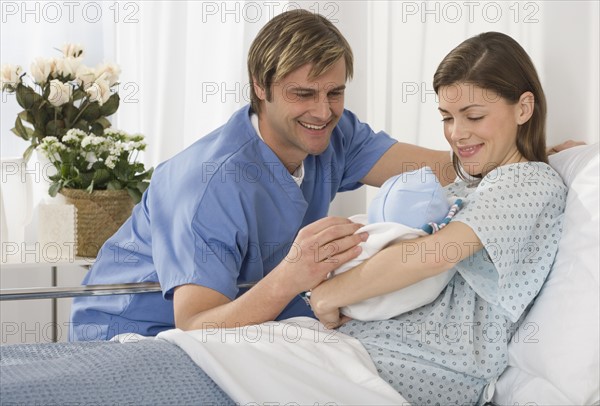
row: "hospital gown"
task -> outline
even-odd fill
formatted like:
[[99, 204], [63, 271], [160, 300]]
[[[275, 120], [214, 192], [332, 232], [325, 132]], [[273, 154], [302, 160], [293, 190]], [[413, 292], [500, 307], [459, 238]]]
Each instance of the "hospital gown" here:
[[[462, 180], [446, 187], [449, 196], [453, 195], [463, 199], [464, 207], [453, 220], [467, 224], [478, 236], [485, 248], [457, 264], [457, 272], [444, 291], [431, 303], [389, 320], [369, 322], [350, 321], [339, 330], [359, 339], [369, 352], [381, 376], [412, 404], [470, 404], [478, 401], [486, 385], [501, 374], [508, 362], [508, 344], [524, 315], [541, 288], [554, 260], [562, 227], [562, 214], [565, 204], [567, 190], [558, 174], [548, 165], [541, 163], [521, 163], [503, 166], [489, 173], [478, 185], [470, 186]], [[444, 255], [455, 258], [458, 249], [471, 249], [451, 244], [427, 255]], [[534, 341], [535, 331], [528, 337]]]

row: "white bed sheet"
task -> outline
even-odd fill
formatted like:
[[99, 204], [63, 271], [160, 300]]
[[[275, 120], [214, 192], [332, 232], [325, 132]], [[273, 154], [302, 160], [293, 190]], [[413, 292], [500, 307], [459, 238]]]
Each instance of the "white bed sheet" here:
[[376, 369], [369, 356], [358, 340], [334, 330], [329, 330], [316, 320], [304, 316], [279, 322], [269, 322], [258, 325], [237, 328], [219, 329], [208, 326], [204, 329], [186, 332], [176, 329], [160, 333], [157, 338], [166, 340], [180, 346], [234, 401], [244, 404], [323, 404], [329, 403], [345, 404], [410, 405], [406, 400], [378, 376]]

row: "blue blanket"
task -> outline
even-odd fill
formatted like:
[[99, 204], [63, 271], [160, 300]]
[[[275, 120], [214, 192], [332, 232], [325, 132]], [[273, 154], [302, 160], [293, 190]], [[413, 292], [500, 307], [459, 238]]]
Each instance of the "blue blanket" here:
[[6, 345], [0, 346], [0, 405], [94, 404], [215, 405], [234, 405], [233, 401], [177, 346], [162, 340], [142, 340], [136, 343], [92, 342]]

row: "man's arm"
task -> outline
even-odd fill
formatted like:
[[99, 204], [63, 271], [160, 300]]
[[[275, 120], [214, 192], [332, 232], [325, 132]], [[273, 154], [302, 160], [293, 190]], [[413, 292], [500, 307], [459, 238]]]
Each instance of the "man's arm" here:
[[573, 147], [582, 145], [586, 145], [586, 143], [582, 141], [568, 140], [552, 147], [547, 150], [547, 154], [550, 155], [554, 154]]
[[380, 158], [369, 172], [361, 181], [365, 184], [379, 187], [389, 178], [403, 172], [415, 170], [424, 166], [429, 166], [437, 176], [443, 186], [455, 181], [456, 173], [453, 168], [449, 151], [443, 151], [433, 150], [405, 143], [396, 143]]
[[[366, 176], [360, 181], [364, 184], [379, 187], [389, 178], [403, 172], [415, 170], [424, 166], [429, 166], [437, 176], [443, 186], [453, 182], [457, 175], [453, 167], [451, 159], [450, 151], [442, 151], [429, 149], [410, 144], [398, 142], [391, 147], [376, 163]], [[548, 149], [549, 155], [572, 147], [585, 144], [584, 142], [569, 140]]]
[[362, 249], [357, 245], [368, 237], [365, 233], [353, 234], [363, 225], [354, 223], [345, 218], [335, 217], [327, 217], [304, 227], [298, 234], [287, 257], [274, 269], [252, 288], [243, 295], [232, 301], [221, 293], [205, 287], [190, 284], [177, 287], [174, 293], [174, 314], [176, 327], [184, 330], [199, 329], [210, 327], [234, 327], [260, 323], [275, 319], [292, 299], [301, 292], [312, 289], [323, 281], [329, 273], [342, 264], [357, 257]]

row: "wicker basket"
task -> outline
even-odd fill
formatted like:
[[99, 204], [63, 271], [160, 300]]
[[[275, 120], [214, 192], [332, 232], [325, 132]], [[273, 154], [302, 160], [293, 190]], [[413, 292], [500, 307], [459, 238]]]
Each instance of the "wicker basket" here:
[[84, 257], [96, 257], [103, 243], [115, 233], [131, 214], [134, 204], [132, 199], [126, 190], [107, 190], [93, 191], [91, 194], [84, 190], [70, 189], [63, 188], [60, 193], [66, 197], [67, 202], [75, 206], [77, 223], [76, 232], [76, 255]]

